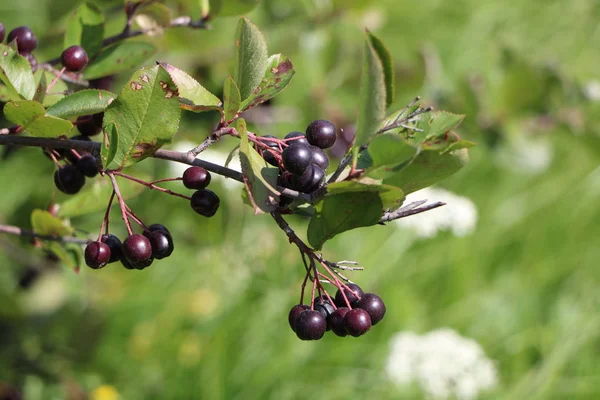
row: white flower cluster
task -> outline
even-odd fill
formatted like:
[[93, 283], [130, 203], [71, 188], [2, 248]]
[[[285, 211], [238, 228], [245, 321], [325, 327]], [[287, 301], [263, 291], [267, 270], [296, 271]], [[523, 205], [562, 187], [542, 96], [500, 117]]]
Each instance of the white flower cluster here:
[[431, 398], [438, 399], [456, 398], [460, 400], [467, 400], [476, 399], [480, 392], [491, 389], [497, 385], [497, 373], [494, 363], [487, 358], [482, 348], [476, 341], [461, 336], [451, 329], [443, 328], [421, 335], [410, 332], [400, 332], [391, 339], [391, 351], [387, 359], [386, 371], [389, 378], [399, 385], [415, 383]]
[[466, 236], [474, 231], [477, 221], [477, 209], [474, 203], [468, 198], [459, 196], [449, 191], [438, 188], [426, 188], [408, 195], [405, 204], [408, 204], [414, 201], [425, 199], [432, 201], [443, 201], [446, 205], [432, 210], [397, 220], [397, 226], [405, 228], [413, 229], [419, 237], [426, 238], [434, 237], [440, 230], [451, 230], [454, 235], [458, 237]]

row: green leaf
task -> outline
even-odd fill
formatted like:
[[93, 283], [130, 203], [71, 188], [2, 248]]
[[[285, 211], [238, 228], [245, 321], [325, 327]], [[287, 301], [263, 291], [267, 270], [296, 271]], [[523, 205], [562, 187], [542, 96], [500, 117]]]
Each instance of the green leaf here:
[[91, 59], [101, 50], [104, 36], [104, 17], [100, 10], [93, 4], [89, 3], [85, 3], [72, 13], [67, 24], [63, 47], [66, 48], [75, 45], [80, 45], [85, 49], [90, 59]]
[[232, 78], [228, 77], [225, 81], [224, 86], [223, 99], [224, 97], [224, 120], [228, 122], [234, 119], [240, 109], [240, 105], [241, 101], [240, 94], [239, 90]]
[[381, 40], [375, 36], [371, 32], [367, 32], [367, 36], [371, 43], [371, 45], [377, 54], [381, 62], [383, 67], [386, 95], [386, 107], [389, 107], [394, 101], [394, 74], [393, 61], [390, 53]]
[[273, 211], [277, 206], [279, 193], [275, 188], [277, 181], [278, 173], [278, 169], [269, 167], [257, 151], [250, 145], [247, 134], [245, 122], [242, 118], [236, 121], [236, 128], [240, 136], [240, 157], [242, 172], [246, 178], [253, 199], [256, 205], [255, 212], [257, 214]]
[[88, 89], [79, 91], [65, 97], [47, 109], [47, 114], [62, 118], [67, 118], [99, 113], [104, 111], [111, 101], [112, 102], [118, 95], [107, 91], [92, 89]]
[[253, 10], [260, 2], [260, 0], [212, 0], [211, 3], [212, 12], [214, 15], [225, 16], [237, 16], [245, 14]]
[[31, 66], [25, 57], [23, 57], [10, 47], [0, 43], [0, 79], [7, 87], [12, 94], [11, 98], [17, 99], [17, 95], [24, 99], [29, 100], [34, 98], [36, 87], [32, 72]]
[[[54, 80], [55, 76], [53, 73], [39, 69], [34, 73], [34, 78], [37, 84], [36, 93], [33, 100], [43, 104], [46, 108], [54, 104], [61, 99], [65, 97], [64, 93], [68, 91], [69, 88], [65, 81], [60, 79], [56, 81], [49, 94], [44, 93], [47, 89], [48, 84]], [[45, 82], [43, 87], [41, 85]]]
[[168, 72], [178, 89], [179, 97], [181, 104], [181, 108], [188, 110], [197, 112], [214, 110], [222, 112], [221, 104], [221, 100], [202, 86], [191, 76], [182, 70], [172, 65], [162, 62], [158, 64]]
[[34, 232], [41, 235], [62, 236], [67, 236], [73, 234], [73, 229], [67, 225], [59, 218], [44, 210], [38, 209], [34, 209], [31, 215], [31, 224]]
[[51, 252], [54, 255], [66, 266], [71, 269], [76, 270], [83, 264], [81, 247], [77, 244], [71, 243], [47, 242], [43, 244], [43, 248], [47, 251]]
[[165, 5], [157, 2], [141, 7], [135, 16], [135, 22], [145, 31], [151, 36], [160, 35], [164, 33], [164, 29], [170, 26], [172, 18], [172, 10]]
[[259, 85], [247, 99], [242, 103], [242, 110], [246, 110], [254, 107], [261, 103], [274, 97], [282, 91], [289, 83], [295, 73], [292, 62], [286, 57], [280, 54], [276, 54], [269, 57], [264, 75]]
[[5, 105], [4, 110], [5, 117], [10, 121], [14, 123], [22, 126], [24, 130], [34, 136], [45, 137], [56, 137], [67, 133], [71, 130], [73, 126], [71, 122], [63, 119], [48, 115], [42, 104], [34, 101], [28, 101], [24, 100], [22, 101], [10, 102]]
[[101, 153], [105, 168], [112, 169], [119, 169], [137, 162], [151, 155], [164, 144], [170, 142], [178, 129], [181, 114], [175, 85], [167, 71], [157, 65], [152, 67], [145, 67], [135, 72], [130, 80], [124, 87], [119, 95], [107, 108], [104, 115], [103, 124], [106, 132], [112, 123], [118, 132], [118, 141], [110, 141], [110, 146], [102, 146]]
[[423, 150], [419, 154], [412, 162], [401, 169], [393, 175], [383, 180], [383, 183], [399, 187], [407, 194], [432, 185], [441, 181], [452, 175], [464, 167], [467, 163], [469, 158], [467, 148], [441, 153], [435, 150]]
[[366, 142], [370, 137], [376, 133], [381, 122], [385, 116], [386, 106], [387, 102], [386, 97], [386, 79], [384, 65], [377, 51], [373, 46], [372, 41], [368, 34], [365, 44], [365, 48], [363, 58], [359, 104], [359, 114], [357, 122], [356, 142], [359, 144]]
[[419, 149], [412, 146], [402, 137], [396, 134], [383, 134], [375, 137], [370, 143], [367, 151], [371, 161], [367, 172], [367, 176], [377, 179], [379, 179], [394, 173], [397, 166], [405, 164], [414, 158], [417, 154]]
[[133, 69], [145, 61], [155, 53], [156, 49], [154, 45], [143, 42], [123, 41], [110, 46], [103, 49], [95, 59], [88, 65], [84, 71], [84, 75], [85, 79], [93, 79], [115, 74]]
[[36, 89], [35, 94], [33, 98], [33, 100], [39, 103], [44, 104], [44, 101], [46, 97], [46, 93], [48, 82], [47, 84], [46, 74], [43, 73], [42, 72], [38, 83]]
[[113, 122], [103, 126], [103, 144], [101, 150], [102, 165], [107, 165], [111, 164], [115, 157], [119, 148], [119, 136], [116, 125]]
[[[106, 179], [95, 179], [91, 185], [89, 181], [84, 188], [77, 194], [69, 197], [60, 204], [58, 215], [63, 218], [70, 218], [106, 210], [107, 205], [113, 190], [110, 180]], [[144, 190], [144, 186], [126, 179], [119, 179], [119, 190], [126, 201], [137, 196]], [[136, 178], [148, 181], [151, 177], [137, 174]], [[118, 205], [116, 198], [113, 201], [113, 207]]]
[[461, 124], [465, 116], [444, 111], [435, 111], [423, 115], [421, 119], [417, 122], [416, 127], [422, 130], [422, 132], [414, 132], [414, 140], [418, 145], [437, 137], [444, 136]]
[[236, 33], [235, 46], [236, 50], [234, 68], [234, 79], [240, 91], [242, 101], [251, 96], [253, 92], [261, 82], [267, 65], [267, 47], [262, 34], [256, 26], [246, 18], [241, 18], [238, 23]]

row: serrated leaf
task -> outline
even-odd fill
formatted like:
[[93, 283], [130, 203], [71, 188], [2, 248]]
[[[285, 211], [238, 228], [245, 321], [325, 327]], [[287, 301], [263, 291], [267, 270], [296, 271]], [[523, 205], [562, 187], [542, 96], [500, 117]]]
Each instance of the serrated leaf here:
[[[113, 190], [110, 180], [106, 179], [96, 179], [92, 182], [88, 182], [82, 190], [75, 195], [68, 197], [65, 201], [60, 204], [58, 215], [63, 218], [70, 218], [106, 210], [107, 205]], [[126, 179], [119, 179], [119, 190], [126, 201], [137, 196], [144, 190], [144, 186]], [[148, 181], [151, 177], [142, 175], [136, 174], [136, 178]], [[112, 205], [118, 207], [118, 203], [115, 198]]]
[[373, 45], [371, 39], [367, 36], [364, 49], [359, 104], [359, 114], [357, 122], [356, 141], [359, 144], [366, 142], [371, 136], [377, 132], [378, 128], [385, 116], [386, 106], [386, 82], [384, 66], [380, 57]]
[[38, 209], [34, 209], [31, 215], [31, 223], [33, 231], [37, 233], [37, 234], [55, 236], [67, 236], [73, 234], [73, 229], [67, 225], [59, 218], [44, 210]]
[[117, 97], [106, 109], [103, 120], [103, 126], [105, 130], [113, 123], [118, 133], [118, 141], [107, 146], [102, 146], [101, 153], [105, 168], [112, 169], [119, 169], [137, 162], [151, 155], [164, 144], [170, 142], [179, 128], [180, 112], [176, 86], [165, 69], [157, 65], [152, 67], [146, 67], [136, 71]]
[[[36, 88], [36, 93], [33, 100], [43, 104], [45, 107], [49, 107], [61, 99], [65, 97], [65, 93], [70, 89], [64, 80], [58, 79], [52, 88], [50, 93], [46, 93], [47, 85], [54, 80], [55, 76], [53, 73], [39, 69], [34, 73], [34, 78], [37, 85]], [[46, 82], [43, 88], [43, 90], [41, 85], [44, 81]], [[41, 97], [41, 101], [37, 99]]]
[[32, 101], [23, 100], [23, 101], [10, 102], [5, 105], [4, 110], [5, 117], [10, 121], [23, 127], [23, 130], [34, 136], [43, 137], [57, 137], [67, 133], [71, 130], [73, 126], [71, 122], [63, 119], [48, 115], [42, 104]]
[[101, 156], [103, 166], [111, 164], [114, 159], [119, 148], [119, 137], [117, 128], [114, 123], [109, 123], [103, 127], [103, 142], [101, 150]]
[[245, 127], [245, 121], [239, 118], [236, 122], [236, 128], [240, 136], [240, 159], [242, 171], [247, 180], [253, 200], [256, 205], [255, 212], [256, 214], [273, 211], [277, 206], [279, 193], [275, 188], [277, 182], [278, 172], [278, 168], [269, 167], [257, 151], [250, 145]]
[[205, 88], [191, 76], [182, 70], [168, 63], [160, 62], [159, 65], [165, 69], [169, 74], [177, 87], [181, 104], [181, 108], [191, 111], [199, 112], [204, 111], [217, 111], [222, 112], [221, 104], [221, 100]]
[[423, 115], [416, 125], [423, 132], [415, 132], [413, 136], [416, 143], [421, 144], [436, 137], [445, 135], [458, 126], [463, 120], [465, 116], [444, 111], [435, 111]]
[[379, 194], [382, 204], [383, 209], [395, 209], [401, 205], [405, 197], [403, 192], [400, 188], [388, 185], [384, 185], [374, 179], [364, 178], [359, 181], [345, 181], [332, 183], [327, 186], [327, 195], [337, 195], [346, 193], [367, 192], [374, 192]]
[[116, 74], [125, 71], [131, 70], [151, 57], [156, 51], [156, 47], [151, 44], [143, 42], [123, 41], [103, 49], [95, 59], [88, 65], [84, 71], [84, 78], [88, 80]]
[[280, 54], [276, 54], [269, 57], [264, 75], [260, 83], [253, 92], [242, 104], [242, 110], [246, 110], [254, 107], [274, 97], [282, 91], [289, 83], [295, 73], [292, 62], [286, 57]]
[[225, 16], [237, 16], [245, 14], [253, 10], [260, 2], [260, 0], [211, 0], [211, 6], [212, 10], [211, 11], [214, 15]]
[[251, 96], [255, 88], [259, 85], [262, 80], [267, 63], [267, 47], [263, 35], [255, 25], [246, 18], [240, 18], [237, 26], [235, 42], [234, 80], [240, 91], [242, 101]]
[[368, 39], [369, 39], [373, 48], [377, 54], [382, 65], [384, 74], [384, 78], [386, 93], [386, 107], [388, 107], [394, 102], [394, 76], [393, 61], [390, 53], [381, 40], [375, 36], [371, 32], [367, 32]]
[[76, 45], [82, 46], [86, 51], [90, 59], [91, 59], [101, 50], [104, 36], [104, 17], [101, 11], [93, 4], [89, 3], [85, 3], [72, 13], [68, 21], [64, 41], [64, 48]]
[[417, 154], [419, 149], [412, 146], [402, 137], [396, 134], [382, 134], [374, 138], [369, 145], [367, 150], [371, 160], [371, 165], [367, 172], [367, 176], [379, 179], [393, 173], [396, 166], [406, 163], [413, 159]]
[[93, 89], [86, 89], [74, 93], [65, 97], [47, 109], [47, 114], [62, 118], [67, 118], [99, 113], [104, 111], [109, 104], [117, 97], [117, 95], [108, 91]]
[[237, 86], [231, 77], [229, 77], [225, 80], [223, 93], [224, 105], [223, 107], [224, 111], [224, 121], [230, 121], [234, 119], [240, 109], [241, 98], [239, 90]]
[[459, 150], [444, 153], [434, 150], [422, 150], [414, 160], [391, 176], [384, 179], [383, 183], [395, 186], [401, 188], [406, 195], [420, 189], [433, 185], [449, 177], [464, 167], [468, 163], [468, 149], [464, 148]]
[[25, 100], [32, 100], [35, 94], [36, 87], [31, 68], [31, 66], [25, 57], [23, 57], [10, 47], [4, 44], [0, 43], [0, 79], [7, 87], [11, 98], [17, 99], [16, 94]]
[[46, 76], [43, 72], [40, 77], [40, 79], [36, 87], [36, 91], [34, 96], [32, 100], [42, 104], [43, 104], [46, 96], [47, 84]]
[[151, 36], [159, 35], [163, 33], [165, 28], [170, 27], [172, 16], [172, 10], [164, 4], [154, 2], [154, 3], [141, 7], [135, 16], [135, 22], [145, 31]]

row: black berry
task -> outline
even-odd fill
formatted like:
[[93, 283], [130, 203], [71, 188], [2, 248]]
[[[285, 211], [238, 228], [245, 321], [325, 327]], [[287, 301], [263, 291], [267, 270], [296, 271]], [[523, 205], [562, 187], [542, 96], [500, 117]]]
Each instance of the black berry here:
[[126, 239], [123, 244], [123, 253], [125, 257], [131, 264], [135, 266], [139, 262], [148, 260], [152, 255], [152, 248], [149, 240], [144, 236], [140, 234], [133, 234]]
[[347, 336], [344, 317], [351, 310], [346, 307], [339, 307], [327, 317], [327, 324], [333, 333], [338, 336], [343, 337]]
[[135, 269], [141, 270], [146, 268], [152, 264], [154, 260], [154, 258], [152, 257], [148, 258], [148, 259], [140, 261], [136, 263], [132, 264]]
[[66, 194], [73, 194], [78, 193], [85, 183], [85, 176], [73, 165], [67, 165], [57, 170], [54, 174], [54, 178], [55, 186], [62, 192]]
[[295, 321], [294, 329], [298, 338], [302, 340], [317, 340], [323, 337], [326, 330], [326, 320], [317, 310], [303, 310], [297, 317]]
[[386, 312], [386, 307], [384, 303], [380, 297], [375, 294], [371, 293], [366, 293], [358, 302], [356, 306], [357, 308], [365, 310], [369, 315], [373, 326], [383, 319]]
[[81, 116], [77, 118], [75, 124], [81, 135], [88, 137], [93, 136], [101, 132], [104, 113], [97, 113], [97, 114]]
[[312, 156], [312, 163], [320, 168], [324, 171], [326, 171], [329, 165], [329, 160], [325, 152], [321, 149], [315, 146], [311, 146]]
[[162, 259], [167, 257], [171, 255], [174, 249], [173, 241], [170, 233], [160, 230], [153, 231], [145, 231], [144, 234], [149, 240], [152, 248], [152, 257], [156, 259]]
[[[355, 292], [357, 296], [356, 296], [351, 292], [344, 288], [344, 292], [350, 304], [354, 307], [354, 303], [360, 298], [364, 297], [364, 291], [357, 285], [352, 283], [348, 283], [348, 288]], [[341, 292], [339, 288], [336, 293], [334, 303], [335, 301], [336, 306], [341, 307], [348, 307]]]
[[220, 200], [218, 196], [213, 192], [207, 189], [203, 189], [195, 192], [191, 197], [190, 204], [193, 210], [197, 213], [206, 217], [212, 217], [216, 213], [218, 209], [220, 204]]
[[330, 122], [325, 120], [316, 120], [309, 124], [306, 130], [306, 137], [309, 143], [322, 149], [328, 148], [334, 145], [336, 138], [336, 129], [334, 125]]
[[75, 165], [80, 172], [86, 176], [91, 178], [96, 176], [99, 172], [96, 160], [93, 156], [89, 154], [85, 154], [80, 158], [77, 161]]
[[371, 322], [369, 314], [364, 310], [359, 308], [355, 308], [347, 312], [344, 318], [344, 323], [346, 330], [346, 332], [352, 336], [357, 337], [362, 335], [366, 333], [371, 327]]
[[36, 37], [29, 27], [25, 26], [21, 26], [13, 29], [9, 34], [7, 40], [8, 43], [12, 42], [16, 39], [18, 52], [21, 54], [25, 53], [29, 53], [35, 49], [38, 45], [38, 41]]
[[197, 166], [193, 166], [186, 169], [183, 175], [182, 180], [185, 187], [189, 189], [194, 189], [198, 190], [206, 188], [210, 184], [211, 180], [211, 174], [203, 168]]
[[81, 46], [75, 45], [69, 47], [62, 52], [61, 57], [61, 61], [63, 65], [67, 71], [76, 72], [81, 71], [87, 65], [88, 61], [88, 56], [85, 50]]
[[[293, 139], [295, 140], [291, 140], [287, 141], [288, 145], [301, 143], [302, 144], [309, 145], [309, 144], [305, 136], [302, 132], [290, 132], [283, 138], [286, 139]], [[300, 139], [295, 139], [293, 138], [298, 138]]]
[[293, 306], [289, 313], [288, 317], [288, 321], [290, 326], [293, 331], [295, 331], [295, 323], [296, 319], [301, 312], [305, 310], [309, 310], [310, 308], [308, 305], [300, 304]]
[[36, 72], [38, 65], [38, 63], [36, 57], [31, 53], [25, 53], [21, 55], [24, 56], [28, 61], [31, 67], [32, 71], [32, 72]]
[[5, 27], [1, 21], [0, 24], [0, 41], [1, 43], [4, 39], [5, 35]]
[[111, 263], [115, 262], [123, 258], [123, 248], [121, 240], [117, 236], [110, 234], [105, 234], [101, 236], [101, 241], [107, 245], [110, 249], [110, 255], [111, 253], [110, 260], [107, 262]]
[[325, 175], [324, 171], [315, 164], [311, 164], [302, 175], [293, 177], [294, 184], [297, 189], [302, 192], [307, 193], [312, 193], [320, 187], [324, 181]]
[[86, 246], [84, 254], [85, 262], [90, 268], [97, 269], [104, 267], [108, 263], [110, 262], [111, 256], [111, 252], [110, 248], [107, 244], [100, 241], [94, 241], [96, 242], [91, 242]]
[[[275, 166], [279, 165], [276, 158], [271, 151], [264, 149], [261, 154], [265, 161], [271, 165]], [[268, 140], [263, 140], [262, 143], [266, 145], [270, 148], [279, 151], [279, 145], [277, 142]], [[274, 136], [270, 135], [265, 135], [264, 138], [273, 138], [278, 139]]]
[[171, 233], [169, 231], [164, 225], [160, 224], [150, 224], [152, 225], [148, 226], [148, 230], [152, 232], [158, 230], [163, 231], [167, 233]]
[[[67, 160], [74, 164], [77, 162], [78, 158], [72, 150], [68, 150], [65, 152], [65, 156]], [[81, 141], [91, 142], [91, 138], [81, 135], [78, 135], [71, 137], [70, 140], [74, 140]], [[87, 154], [88, 154], [88, 152], [84, 150], [77, 150], [77, 151], [80, 155]]]
[[309, 147], [305, 145], [301, 144], [292, 144], [285, 149], [282, 154], [283, 162], [285, 169], [293, 174], [298, 175], [302, 175], [306, 170], [311, 163], [312, 158], [312, 154]]

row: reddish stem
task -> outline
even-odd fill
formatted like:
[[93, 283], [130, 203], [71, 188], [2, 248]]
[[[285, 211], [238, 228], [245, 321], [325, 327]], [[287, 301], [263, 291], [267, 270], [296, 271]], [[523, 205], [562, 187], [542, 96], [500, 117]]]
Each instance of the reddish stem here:
[[52, 82], [48, 86], [46, 90], [46, 94], [49, 94], [49, 92], [54, 85], [55, 85], [62, 75], [66, 70], [66, 67], [63, 67], [55, 77]]
[[174, 181], [179, 181], [183, 179], [182, 177], [177, 177], [175, 178], [168, 178], [157, 180], [150, 182], [150, 184], [154, 185], [158, 183]]
[[107, 171], [107, 174], [111, 180], [115, 194], [117, 197], [121, 210], [122, 217], [126, 226], [129, 235], [131, 236], [133, 233], [127, 216], [125, 203], [119, 189], [118, 185], [114, 176], [115, 172], [113, 171]]
[[134, 212], [127, 206], [126, 205], [126, 210], [129, 216], [139, 225], [146, 231], [149, 230], [148, 228]]
[[109, 232], [109, 218], [110, 212], [115, 195], [114, 189], [109, 200], [107, 208], [104, 217], [100, 230], [98, 241], [102, 240], [101, 239], [102, 233], [104, 229], [106, 234], [110, 233]]
[[183, 195], [161, 187], [157, 186], [152, 183], [144, 181], [129, 175], [116, 171], [111, 171], [116, 175], [132, 181], [147, 187], [167, 194], [186, 199], [186, 200], [190, 201], [191, 199], [190, 197]]

